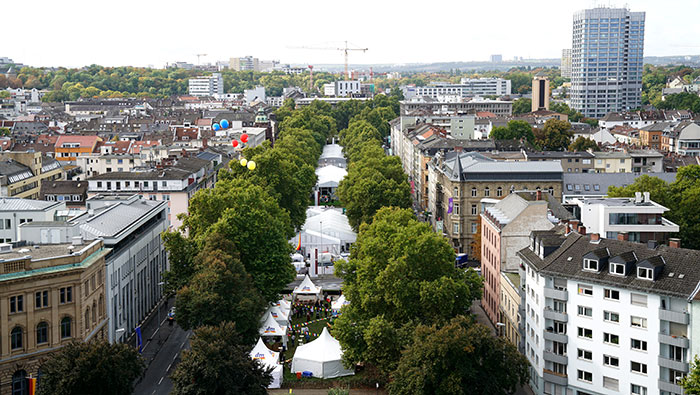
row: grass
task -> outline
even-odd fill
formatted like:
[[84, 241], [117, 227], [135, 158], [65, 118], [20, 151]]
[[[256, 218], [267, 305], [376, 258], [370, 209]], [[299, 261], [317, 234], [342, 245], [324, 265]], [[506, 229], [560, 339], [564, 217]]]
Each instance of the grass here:
[[[322, 319], [320, 317], [319, 321], [315, 322], [315, 315], [312, 315], [311, 323], [306, 326], [309, 328], [310, 336], [309, 342], [315, 340], [322, 331], [324, 327], [331, 329], [329, 325], [330, 318]], [[296, 325], [305, 323], [307, 322], [306, 318], [295, 318], [291, 317], [291, 324], [295, 331], [296, 335], [296, 343], [299, 347], [299, 340], [304, 337], [300, 333], [301, 328], [296, 328]], [[287, 363], [291, 364], [291, 361], [297, 346], [292, 346], [291, 337], [288, 337], [288, 350], [285, 354], [285, 358], [290, 362]]]

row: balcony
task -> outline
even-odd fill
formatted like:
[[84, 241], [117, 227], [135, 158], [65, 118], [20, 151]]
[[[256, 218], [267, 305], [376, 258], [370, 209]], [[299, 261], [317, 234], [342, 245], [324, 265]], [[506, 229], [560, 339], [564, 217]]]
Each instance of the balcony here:
[[548, 369], [543, 369], [543, 375], [544, 381], [559, 385], [566, 386], [568, 383], [567, 375], [565, 374], [557, 373]]
[[689, 314], [686, 312], [681, 312], [663, 309], [659, 308], [659, 319], [667, 321], [681, 324], [688, 325], [689, 321]]
[[546, 331], [542, 334], [545, 340], [554, 341], [565, 344], [568, 343], [568, 336], [565, 334], [558, 333]]
[[559, 312], [554, 310], [550, 307], [545, 307], [544, 312], [544, 318], [562, 322], [568, 322], [568, 317], [567, 313], [563, 312]]
[[671, 392], [672, 393], [679, 394], [683, 393], [683, 390], [681, 386], [671, 383], [661, 379], [659, 379], [658, 382], [658, 386], [661, 391]]
[[687, 372], [689, 371], [689, 363], [680, 361], [660, 356], [659, 355], [658, 360], [659, 366], [671, 369], [678, 371]]
[[569, 358], [565, 355], [560, 355], [555, 353], [550, 350], [545, 350], [543, 354], [543, 357], [545, 361], [549, 361], [561, 364], [567, 364]]
[[680, 347], [689, 348], [689, 339], [686, 337], [673, 336], [660, 332], [659, 335], [659, 342]]
[[567, 290], [564, 290], [552, 288], [544, 288], [544, 296], [547, 298], [557, 299], [563, 301], [567, 301], [568, 299], [568, 294]]

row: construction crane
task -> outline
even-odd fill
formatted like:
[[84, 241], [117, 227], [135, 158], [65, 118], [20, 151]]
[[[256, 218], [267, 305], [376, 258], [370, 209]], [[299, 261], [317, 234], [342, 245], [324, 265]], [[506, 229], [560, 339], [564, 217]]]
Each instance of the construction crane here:
[[306, 46], [296, 47], [291, 47], [289, 48], [298, 49], [323, 50], [336, 50], [343, 51], [344, 55], [344, 73], [347, 79], [350, 77], [349, 72], [349, 51], [359, 51], [366, 52], [369, 48], [352, 48], [348, 46], [348, 41], [344, 41], [344, 47], [310, 47]]
[[197, 65], [200, 65], [200, 57], [207, 56], [207, 54], [196, 54], [198, 61], [197, 60]]
[[309, 92], [313, 92], [314, 91], [313, 84], [313, 65], [308, 65], [308, 67], [310, 70], [310, 79], [309, 88]]

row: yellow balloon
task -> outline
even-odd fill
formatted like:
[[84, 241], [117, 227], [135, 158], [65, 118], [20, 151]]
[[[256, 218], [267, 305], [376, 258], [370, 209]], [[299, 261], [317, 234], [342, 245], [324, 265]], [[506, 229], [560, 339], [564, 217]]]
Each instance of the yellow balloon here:
[[252, 160], [247, 163], [247, 166], [249, 170], [254, 170], [256, 167], [256, 163]]
[[246, 166], [248, 162], [247, 159], [243, 158], [240, 161], [240, 165], [245, 167]]

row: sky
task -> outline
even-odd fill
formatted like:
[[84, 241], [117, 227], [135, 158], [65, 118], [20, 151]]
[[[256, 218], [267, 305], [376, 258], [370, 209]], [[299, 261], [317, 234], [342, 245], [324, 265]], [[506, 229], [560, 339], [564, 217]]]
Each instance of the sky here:
[[338, 48], [346, 40], [358, 47], [368, 47], [368, 52], [350, 52], [350, 64], [393, 64], [488, 60], [491, 54], [502, 54], [504, 59], [520, 56], [527, 58], [559, 58], [563, 49], [571, 46], [572, 15], [575, 11], [600, 5], [627, 6], [633, 11], [646, 11], [645, 56], [688, 55], [700, 54], [699, 0], [627, 0], [627, 3], [589, 0], [433, 0], [429, 1], [405, 0], [344, 1], [324, 0], [297, 1], [261, 0], [196, 1], [126, 0], [107, 2], [91, 0], [9, 1], [1, 7], [3, 14], [16, 16], [2, 20], [4, 34], [0, 42], [0, 55], [27, 65], [77, 67], [92, 64], [111, 66], [125, 65], [162, 67], [168, 62], [183, 61], [197, 64], [197, 54], [202, 54], [201, 63], [249, 55], [262, 59], [295, 64], [341, 64], [344, 60], [342, 52], [334, 49], [306, 49], [301, 47]]

